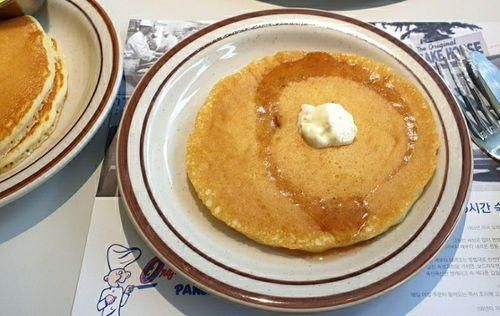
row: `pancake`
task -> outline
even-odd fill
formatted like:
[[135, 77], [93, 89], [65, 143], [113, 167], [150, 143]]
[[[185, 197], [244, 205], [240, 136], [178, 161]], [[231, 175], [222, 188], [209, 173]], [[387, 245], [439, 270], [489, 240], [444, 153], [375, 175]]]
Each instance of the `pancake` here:
[[55, 61], [52, 52], [50, 39], [44, 32], [42, 28], [34, 18], [26, 16], [0, 21], [0, 73], [7, 74], [0, 77], [0, 135], [0, 159], [22, 139], [35, 123], [43, 103], [51, 90], [55, 74]]
[[[439, 142], [434, 121], [429, 105], [415, 86], [384, 65], [360, 56], [336, 53], [312, 52], [282, 52], [252, 63], [234, 74], [222, 79], [214, 86], [197, 115], [194, 130], [188, 139], [186, 163], [188, 176], [199, 198], [215, 217], [257, 242], [272, 246], [316, 252], [349, 245], [375, 237], [401, 221], [435, 172]], [[353, 115], [358, 131], [354, 143], [346, 146], [317, 149], [307, 145], [298, 130], [297, 119], [302, 104], [322, 104], [328, 102], [339, 103]]]
[[61, 110], [65, 100], [67, 92], [67, 71], [62, 56], [58, 53], [56, 40], [52, 39], [52, 46], [56, 60], [55, 67], [56, 74], [54, 78], [51, 91], [44, 102], [39, 114], [38, 120], [20, 142], [5, 155], [0, 161], [0, 173], [8, 170], [26, 158], [46, 140], [51, 135], [55, 128], [60, 115]]

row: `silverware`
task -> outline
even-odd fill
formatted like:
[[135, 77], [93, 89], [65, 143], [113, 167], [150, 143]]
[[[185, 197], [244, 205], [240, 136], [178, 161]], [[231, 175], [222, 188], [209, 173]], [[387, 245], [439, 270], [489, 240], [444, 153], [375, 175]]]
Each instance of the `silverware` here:
[[31, 15], [35, 13], [44, 4], [45, 0], [0, 0], [0, 19], [6, 19], [24, 15]]
[[471, 63], [470, 65], [471, 71], [469, 72], [474, 81], [478, 86], [483, 93], [488, 99], [494, 108], [498, 115], [500, 115], [500, 107], [499, 103], [500, 99], [500, 70], [493, 64], [482, 54], [478, 52], [472, 51], [469, 54]]
[[[494, 65], [490, 66], [485, 64], [483, 58], [477, 52], [471, 53], [466, 47], [461, 46], [459, 50], [454, 50], [454, 61], [458, 66], [453, 68], [451, 60], [445, 59], [449, 76], [442, 65], [438, 63], [435, 64], [438, 71], [441, 76], [450, 88], [458, 102], [467, 122], [469, 128], [471, 132], [471, 138], [483, 151], [491, 157], [500, 161], [500, 109], [498, 100], [495, 93], [499, 92], [497, 88], [500, 81], [500, 73]], [[484, 77], [480, 67], [494, 67], [494, 69], [489, 68], [489, 74], [499, 74], [495, 76]], [[494, 85], [489, 83], [494, 81]], [[480, 66], [476, 60], [479, 60]]]

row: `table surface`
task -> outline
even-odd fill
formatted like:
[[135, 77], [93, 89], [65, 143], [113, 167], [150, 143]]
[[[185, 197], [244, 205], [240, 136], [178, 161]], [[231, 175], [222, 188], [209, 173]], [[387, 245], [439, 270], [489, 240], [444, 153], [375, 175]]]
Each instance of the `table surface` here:
[[[22, 198], [0, 209], [0, 270], [4, 272], [0, 276], [0, 297], [1, 315], [66, 315], [70, 313], [77, 284], [99, 176], [107, 129], [103, 127], [77, 157], [60, 172], [40, 187]], [[136, 18], [192, 20], [214, 20], [250, 11], [282, 7], [295, 7], [300, 6], [333, 11], [366, 21], [478, 21], [483, 22], [500, 21], [500, 1], [496, 0], [405, 0], [353, 0], [335, 1], [313, 0], [261, 0], [185, 0], [181, 1], [165, 0], [161, 1], [145, 0], [100, 0], [102, 4], [112, 18], [123, 42], [129, 19]]]

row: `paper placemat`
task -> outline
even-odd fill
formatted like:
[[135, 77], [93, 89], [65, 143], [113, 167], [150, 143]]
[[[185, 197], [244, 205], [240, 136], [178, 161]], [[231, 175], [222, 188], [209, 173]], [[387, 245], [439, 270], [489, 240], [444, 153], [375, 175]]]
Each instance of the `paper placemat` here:
[[[159, 55], [174, 46], [179, 40], [208, 24], [203, 22], [171, 21], [167, 20], [155, 21], [135, 19], [130, 21], [125, 49], [125, 78], [114, 106], [111, 119], [108, 139], [109, 149], [104, 162], [73, 307], [72, 315], [240, 315], [273, 314], [230, 302], [209, 294], [194, 285], [158, 259], [137, 234], [118, 198], [114, 144], [114, 137], [126, 100], [139, 80]], [[441, 253], [416, 276], [385, 295], [349, 308], [324, 313], [330, 315], [373, 314], [396, 315], [404, 314], [425, 315], [443, 312], [456, 315], [485, 314], [500, 314], [500, 165], [486, 156], [474, 145], [474, 180], [470, 200], [464, 210], [465, 214], [454, 235]], [[453, 49], [462, 44], [486, 54], [495, 64], [500, 65], [500, 39], [497, 35], [500, 28], [500, 23], [476, 23], [446, 22], [442, 23], [388, 22], [378, 22], [374, 25], [401, 39], [431, 63], [438, 62], [450, 55]], [[141, 23], [155, 26], [154, 37], [149, 38], [147, 47], [137, 30]], [[139, 62], [133, 51], [141, 51], [145, 54]]]

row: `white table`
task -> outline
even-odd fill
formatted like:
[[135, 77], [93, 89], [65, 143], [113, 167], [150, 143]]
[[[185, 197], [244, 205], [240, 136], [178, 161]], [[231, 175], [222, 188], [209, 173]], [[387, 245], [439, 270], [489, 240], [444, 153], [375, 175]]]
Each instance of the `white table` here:
[[[70, 313], [81, 265], [95, 193], [97, 187], [106, 133], [106, 128], [102, 129], [80, 155], [54, 177], [37, 189], [14, 203], [0, 209], [0, 315], [66, 315]], [[213, 20], [250, 11], [298, 5], [330, 10], [367, 21], [441, 21], [445, 20], [464, 21], [500, 21], [500, 0], [409, 0], [400, 2], [388, 0], [269, 0], [265, 1], [245, 0], [167, 0], [142, 0], [100, 0], [116, 25], [122, 40], [124, 40], [129, 18], [138, 18], [194, 20]], [[365, 3], [391, 3], [386, 6], [348, 10], [353, 7], [359, 8]]]

